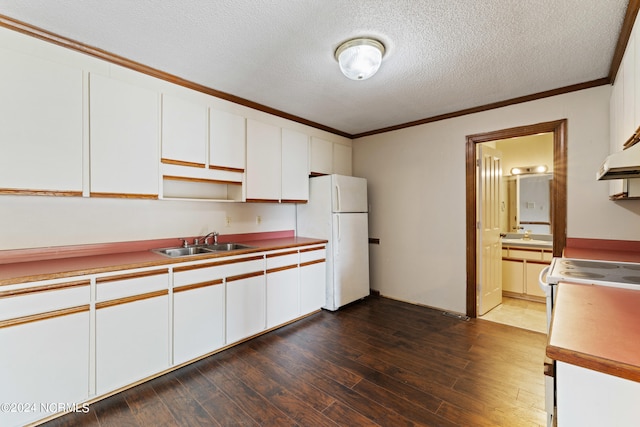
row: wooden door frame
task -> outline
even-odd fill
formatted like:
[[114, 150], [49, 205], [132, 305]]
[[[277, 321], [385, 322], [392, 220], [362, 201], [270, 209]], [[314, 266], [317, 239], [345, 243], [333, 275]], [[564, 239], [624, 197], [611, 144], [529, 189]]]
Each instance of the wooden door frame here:
[[551, 221], [553, 238], [553, 256], [560, 256], [565, 245], [566, 241], [567, 209], [567, 119], [560, 120], [472, 135], [467, 135], [466, 150], [466, 268], [467, 273], [466, 292], [466, 315], [475, 318], [477, 314], [477, 214], [476, 204], [477, 194], [476, 183], [477, 179], [476, 144], [510, 138], [528, 136], [543, 133], [553, 133], [553, 168]]

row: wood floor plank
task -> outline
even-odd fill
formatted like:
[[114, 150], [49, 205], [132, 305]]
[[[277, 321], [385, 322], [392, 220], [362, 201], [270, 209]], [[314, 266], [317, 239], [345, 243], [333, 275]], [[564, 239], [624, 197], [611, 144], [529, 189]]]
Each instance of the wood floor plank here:
[[334, 312], [323, 311], [218, 353], [138, 386], [92, 404], [88, 414], [71, 413], [46, 423], [46, 427], [78, 426], [82, 427], [175, 425], [242, 426], [437, 426], [488, 426], [529, 427], [545, 424], [543, 363], [546, 335], [478, 319], [466, 321], [442, 315], [441, 311], [379, 297], [370, 297]]
[[442, 427], [459, 427], [459, 424], [449, 421], [418, 405], [413, 401], [409, 401], [387, 389], [365, 379], [358, 384], [354, 388], [358, 393], [373, 401], [379, 402], [384, 406], [389, 409], [416, 423], [432, 426], [435, 425]]
[[202, 426], [215, 425], [214, 421], [207, 412], [190, 393], [188, 388], [183, 385], [178, 379], [174, 371], [157, 379], [152, 383], [152, 387], [166, 407], [170, 410], [173, 417], [179, 426]]
[[137, 421], [139, 425], [150, 426], [158, 425], [175, 426], [179, 426], [178, 422], [174, 419], [169, 409], [155, 391], [151, 384], [147, 382], [133, 389], [126, 390], [122, 394]]
[[202, 373], [213, 382], [242, 409], [248, 414], [261, 426], [296, 426], [295, 421], [288, 417], [278, 409], [273, 406], [268, 400], [238, 378], [234, 373], [229, 371], [223, 366], [216, 362], [219, 368], [208, 370]]
[[253, 353], [247, 356], [248, 361], [258, 367], [263, 372], [276, 380], [281, 386], [286, 388], [300, 399], [307, 402], [316, 410], [320, 412], [324, 410], [335, 402], [335, 398], [305, 382], [299, 381], [298, 377], [281, 366], [273, 363], [271, 358], [249, 347], [245, 347]]
[[[236, 376], [245, 383], [253, 385], [253, 389], [267, 399], [276, 408], [301, 425], [336, 427], [335, 423], [308, 404], [304, 401], [296, 397], [296, 395], [283, 386], [277, 381], [254, 365], [241, 358], [234, 358], [232, 369]], [[219, 363], [224, 364], [221, 360]]]
[[95, 404], [90, 406], [90, 411], [95, 411], [95, 415], [98, 420], [101, 427], [137, 427], [139, 424], [135, 416], [130, 409], [122, 393], [112, 396], [111, 398], [100, 401]]
[[435, 413], [443, 400], [420, 390], [408, 384], [404, 379], [399, 377], [395, 378], [363, 362], [366, 355], [362, 355], [355, 360], [336, 353], [322, 346], [313, 345], [305, 340], [301, 340], [296, 337], [291, 337], [288, 342], [300, 346], [310, 346], [315, 349], [316, 354], [326, 360], [358, 374], [369, 381], [381, 387], [391, 390], [398, 395], [412, 401], [417, 405]]

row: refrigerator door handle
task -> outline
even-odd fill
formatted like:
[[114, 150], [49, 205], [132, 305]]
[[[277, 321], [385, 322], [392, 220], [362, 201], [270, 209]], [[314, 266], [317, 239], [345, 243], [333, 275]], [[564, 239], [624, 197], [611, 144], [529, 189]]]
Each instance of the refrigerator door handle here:
[[335, 186], [336, 190], [336, 209], [334, 209], [338, 212], [340, 212], [340, 189], [339, 185], [336, 184]]
[[340, 225], [340, 215], [336, 216], [337, 234], [337, 240], [339, 241], [341, 240]]

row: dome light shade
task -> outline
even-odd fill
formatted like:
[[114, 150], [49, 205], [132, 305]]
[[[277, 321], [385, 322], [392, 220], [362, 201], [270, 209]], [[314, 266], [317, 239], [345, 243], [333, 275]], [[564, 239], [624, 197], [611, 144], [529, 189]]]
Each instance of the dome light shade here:
[[365, 38], [357, 38], [343, 43], [337, 49], [335, 53], [335, 57], [339, 64], [342, 73], [348, 78], [354, 80], [366, 80], [375, 74], [379, 68], [385, 51], [384, 45], [377, 40]]

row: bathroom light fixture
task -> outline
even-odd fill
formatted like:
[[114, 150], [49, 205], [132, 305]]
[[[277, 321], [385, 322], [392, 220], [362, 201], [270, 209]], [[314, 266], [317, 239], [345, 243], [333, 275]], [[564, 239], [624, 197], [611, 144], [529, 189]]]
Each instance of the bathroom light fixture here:
[[539, 165], [537, 166], [519, 167], [515, 167], [510, 170], [511, 175], [532, 174], [539, 173], [543, 173], [547, 172], [548, 168], [546, 165]]
[[354, 80], [366, 80], [375, 74], [379, 68], [385, 51], [384, 45], [376, 40], [368, 38], [357, 38], [342, 43], [337, 49], [335, 53], [335, 57], [339, 64], [342, 73], [348, 78]]

